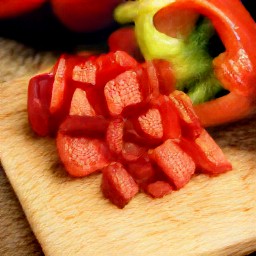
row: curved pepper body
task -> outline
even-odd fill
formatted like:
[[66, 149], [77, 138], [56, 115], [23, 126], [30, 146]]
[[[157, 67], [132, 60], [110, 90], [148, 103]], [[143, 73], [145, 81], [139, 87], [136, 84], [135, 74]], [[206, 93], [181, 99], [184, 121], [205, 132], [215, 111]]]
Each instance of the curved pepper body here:
[[[176, 78], [182, 82], [187, 81], [203, 74], [207, 74], [213, 77], [210, 84], [216, 83], [220, 85], [230, 92], [229, 94], [220, 98], [203, 103], [194, 101], [196, 111], [205, 126], [221, 124], [227, 122], [235, 121], [250, 115], [256, 111], [256, 53], [255, 49], [256, 35], [256, 25], [253, 19], [240, 1], [228, 0], [165, 0], [159, 1], [140, 0], [130, 3], [137, 8], [128, 18], [135, 23], [135, 30], [137, 34], [138, 43], [146, 60], [151, 59], [164, 59], [170, 61], [173, 65]], [[190, 20], [187, 16], [184, 22], [195, 25], [195, 15], [202, 15], [208, 18], [222, 41], [225, 48], [224, 52], [213, 59], [204, 54], [204, 50], [200, 47], [195, 52], [187, 51], [191, 48], [187, 42], [188, 36], [184, 36], [174, 35], [161, 32], [158, 25], [162, 26], [161, 21], [165, 27], [172, 26], [171, 20], [175, 18], [175, 11], [181, 11], [181, 15], [184, 10], [189, 14], [189, 10], [191, 14]], [[122, 18], [120, 14], [123, 14], [122, 5], [116, 9], [116, 15], [117, 21], [122, 22]], [[217, 111], [217, 118], [212, 118], [214, 114], [213, 110]], [[184, 89], [178, 83], [177, 89]], [[213, 73], [208, 72], [212, 67]], [[231, 107], [225, 112], [227, 106]], [[185, 30], [183, 25], [180, 30]]]

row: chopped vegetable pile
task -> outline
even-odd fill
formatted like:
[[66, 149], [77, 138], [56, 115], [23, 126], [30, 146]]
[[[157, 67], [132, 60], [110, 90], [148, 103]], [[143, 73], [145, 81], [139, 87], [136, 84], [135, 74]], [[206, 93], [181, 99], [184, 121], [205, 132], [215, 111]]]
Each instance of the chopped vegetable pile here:
[[104, 196], [119, 208], [123, 208], [139, 191], [143, 191], [154, 198], [159, 198], [183, 187], [189, 182], [195, 172], [217, 175], [233, 168], [219, 147], [203, 127], [194, 111], [190, 98], [183, 92], [175, 89], [173, 76], [163, 71], [170, 70], [166, 61], [154, 60], [140, 63], [124, 51], [117, 51], [86, 57], [82, 56], [62, 55], [50, 73], [37, 75], [30, 80], [28, 91], [28, 115], [32, 129], [40, 136], [56, 136], [56, 142], [59, 156], [69, 174], [75, 177], [84, 177], [98, 171], [102, 171], [102, 183], [101, 188]]
[[[232, 169], [231, 163], [227, 160], [222, 151], [204, 127], [217, 125], [235, 121], [255, 113], [256, 109], [256, 27], [255, 22], [239, 0], [138, 0], [124, 2], [117, 7], [114, 14], [117, 22], [130, 24], [113, 32], [108, 39], [109, 52], [96, 55], [79, 56], [62, 54], [50, 73], [35, 76], [30, 81], [28, 91], [28, 115], [32, 129], [40, 136], [56, 136], [58, 154], [67, 172], [73, 177], [83, 177], [99, 171], [103, 172], [101, 188], [103, 195], [119, 208], [123, 208], [139, 191], [144, 192], [154, 198], [160, 198], [185, 186], [191, 179], [195, 173], [204, 173], [210, 175], [218, 175]], [[222, 52], [210, 52], [208, 46], [215, 35], [222, 43]]]

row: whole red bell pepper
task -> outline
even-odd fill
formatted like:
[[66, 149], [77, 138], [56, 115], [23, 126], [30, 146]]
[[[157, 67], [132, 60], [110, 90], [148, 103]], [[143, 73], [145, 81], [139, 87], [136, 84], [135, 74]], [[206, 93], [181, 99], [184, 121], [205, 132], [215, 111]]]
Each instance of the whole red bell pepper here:
[[27, 14], [32, 12], [37, 9], [40, 11], [41, 6], [46, 3], [47, 4], [50, 6], [52, 11], [55, 15], [59, 21], [72, 31], [79, 32], [92, 32], [98, 30], [104, 29], [113, 25], [114, 21], [112, 13], [114, 9], [122, 0], [100, 0], [96, 1], [92, 0], [0, 0], [0, 19], [14, 18], [18, 16]]
[[33, 10], [40, 7], [46, 0], [1, 0], [0, 3], [0, 18], [9, 18], [24, 14]]
[[255, 23], [240, 1], [228, 0], [214, 0], [202, 1], [194, 0], [192, 1], [180, 1], [180, 6], [194, 9], [210, 18], [222, 41], [226, 50], [213, 60], [214, 73], [225, 89], [230, 90], [229, 94], [218, 99], [195, 106], [195, 110], [201, 121], [205, 126], [237, 120], [255, 112], [256, 110], [256, 54], [255, 50], [256, 34], [256, 25]]
[[[137, 40], [141, 51], [146, 60], [159, 59], [165, 59], [171, 62], [177, 79], [176, 87], [181, 90], [190, 83], [196, 81], [191, 88], [186, 87], [194, 103], [195, 111], [204, 126], [210, 126], [238, 120], [256, 112], [256, 54], [255, 50], [256, 34], [256, 26], [255, 22], [241, 2], [237, 0], [194, 0], [154, 1], [142, 0], [122, 4], [116, 9], [115, 16], [117, 21], [121, 23], [134, 22]], [[205, 44], [210, 38], [211, 26], [217, 32], [225, 48], [224, 52], [213, 58], [205, 51]], [[211, 21], [196, 28], [197, 19], [200, 15]], [[221, 88], [227, 89], [228, 94], [218, 98], [214, 97]], [[211, 97], [206, 96], [211, 93]]]

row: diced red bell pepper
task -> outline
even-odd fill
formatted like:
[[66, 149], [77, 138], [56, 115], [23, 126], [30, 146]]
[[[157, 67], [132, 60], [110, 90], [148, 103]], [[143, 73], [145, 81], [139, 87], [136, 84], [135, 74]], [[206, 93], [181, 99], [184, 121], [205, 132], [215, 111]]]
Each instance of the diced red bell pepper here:
[[93, 138], [79, 137], [73, 137], [59, 132], [57, 136], [57, 147], [60, 159], [64, 165], [66, 170], [71, 176], [78, 177], [83, 177], [100, 170], [109, 164], [109, 154], [108, 149], [104, 142], [101, 140]]
[[71, 99], [75, 89], [70, 82], [70, 81], [72, 77], [72, 71], [76, 63], [81, 61], [86, 58], [84, 58], [80, 56], [76, 58], [75, 56], [74, 56], [63, 54], [58, 60], [55, 65], [53, 69], [54, 77], [54, 81], [53, 85], [51, 102], [50, 106], [50, 110], [51, 114], [55, 114], [61, 112], [68, 112], [69, 110]]
[[75, 66], [73, 70], [73, 80], [84, 83], [84, 84], [93, 85], [100, 88], [104, 87], [107, 82], [113, 79], [118, 75], [124, 72], [124, 71], [132, 69], [137, 67], [138, 65], [137, 61], [124, 51], [117, 51], [111, 52], [105, 54], [101, 54], [96, 58], [92, 58], [86, 59], [82, 62]]
[[122, 156], [124, 161], [129, 162], [136, 161], [140, 158], [147, 152], [147, 148], [140, 146], [134, 143], [128, 142], [124, 142], [122, 150]]
[[85, 61], [74, 66], [72, 73], [72, 79], [77, 82], [83, 83], [83, 86], [89, 85], [87, 86], [96, 85], [97, 67], [95, 63], [96, 61], [96, 57], [92, 57], [94, 58], [85, 59]]
[[118, 207], [122, 208], [137, 194], [139, 190], [138, 186], [131, 176], [120, 163], [115, 162], [102, 169], [102, 183], [101, 188], [104, 195], [107, 198], [114, 204]]
[[176, 82], [174, 73], [170, 62], [168, 61], [157, 59], [153, 59], [155, 60], [147, 61], [147, 62], [149, 78], [150, 80], [152, 79], [152, 75], [150, 74], [156, 74], [158, 85], [159, 93], [163, 95], [168, 95], [175, 90], [175, 84]]
[[135, 130], [134, 120], [126, 120], [125, 123], [124, 133], [123, 138], [124, 136], [124, 141], [134, 143], [140, 146], [143, 146], [151, 148], [157, 146], [161, 144], [161, 140], [157, 139], [152, 139], [154, 138], [148, 139], [148, 137], [141, 135], [137, 132], [137, 129]]
[[66, 62], [68, 61], [64, 58], [61, 58], [59, 61], [56, 71], [56, 72], [53, 85], [52, 96], [50, 107], [50, 112], [53, 114], [57, 112], [61, 111], [62, 107], [64, 103], [64, 96], [66, 92], [68, 86], [67, 86], [65, 77], [66, 73], [67, 66]]
[[168, 194], [170, 194], [172, 191], [173, 190], [171, 185], [168, 182], [164, 181], [157, 181], [153, 183], [151, 183], [149, 184], [146, 189], [147, 194], [154, 198], [161, 198]]
[[141, 89], [141, 85], [138, 79], [138, 75], [135, 71], [131, 70], [132, 71], [126, 71], [119, 75], [114, 79], [109, 81], [104, 88], [104, 92], [106, 99], [109, 111], [112, 116], [116, 116], [121, 115], [125, 108], [132, 106], [138, 106], [143, 103], [145, 98]]
[[145, 83], [149, 85], [147, 86], [150, 90], [150, 94], [151, 98], [155, 98], [159, 96], [160, 94], [164, 95], [168, 95], [173, 91], [175, 90], [175, 79], [170, 62], [164, 60], [160, 60], [154, 59], [156, 60], [147, 61], [142, 64], [142, 68], [141, 83]]
[[105, 84], [109, 81], [113, 79], [118, 75], [128, 70], [134, 69], [138, 66], [138, 62], [131, 56], [127, 53], [123, 51], [116, 51], [114, 52], [110, 52], [106, 54], [103, 54], [98, 57], [96, 61], [97, 69], [98, 73], [97, 74], [97, 82], [98, 86], [105, 86]]
[[107, 128], [106, 135], [106, 141], [109, 148], [112, 153], [117, 157], [120, 155], [121, 155], [123, 146], [124, 120], [121, 118], [116, 118], [112, 120], [111, 120]]
[[160, 95], [158, 98], [154, 99], [151, 103], [153, 107], [158, 109], [160, 113], [162, 118], [163, 132], [163, 138], [164, 140], [171, 139], [179, 139], [181, 135], [181, 130], [180, 123], [176, 110], [175, 106], [168, 96], [164, 95]]
[[55, 124], [55, 131], [57, 130], [60, 124], [66, 117], [69, 114], [70, 110], [71, 101], [76, 87], [74, 83], [72, 83], [72, 73], [74, 66], [78, 64], [83, 62], [89, 58], [86, 57], [63, 54], [59, 59], [53, 69], [54, 79], [51, 102], [50, 105], [50, 112]]
[[128, 54], [134, 58], [139, 62], [145, 61], [144, 60], [144, 58], [141, 53], [138, 45], [134, 30], [134, 27], [130, 26], [131, 27], [123, 27], [118, 29], [111, 33], [108, 39], [109, 52], [110, 51], [115, 51], [119, 50], [127, 52]]
[[149, 108], [146, 112], [138, 117], [134, 122], [136, 129], [142, 136], [147, 138], [150, 139], [157, 139], [161, 140], [163, 136], [164, 130], [162, 122], [162, 118], [160, 113], [158, 109], [154, 108]]
[[[202, 171], [211, 174], [218, 174], [232, 168], [221, 150], [206, 131], [200, 127], [200, 123], [193, 110], [191, 102], [185, 94], [177, 91], [172, 92], [170, 96], [162, 95], [159, 91], [158, 75], [156, 71], [152, 76], [155, 80], [154, 86], [142, 83], [148, 81], [147, 76], [148, 68], [153, 67], [153, 62], [147, 67], [137, 66], [133, 69], [124, 71], [105, 85], [97, 85], [98, 70], [96, 68], [96, 85], [89, 82], [83, 88], [74, 81], [74, 68], [81, 63], [85, 63], [85, 59], [76, 59], [69, 56], [63, 56], [50, 74], [46, 74], [32, 78], [29, 85], [28, 108], [32, 126], [39, 134], [48, 134], [54, 124], [58, 129], [57, 140], [57, 147], [60, 159], [71, 176], [78, 177], [83, 177], [102, 169], [102, 192], [113, 203], [122, 208], [138, 193], [139, 188], [153, 197], [159, 198], [172, 192], [173, 188], [179, 189], [188, 183], [195, 171], [196, 167]], [[108, 54], [100, 56], [102, 63], [112, 64]], [[110, 114], [102, 115], [105, 103], [109, 109]], [[113, 67], [108, 69], [102, 67], [105, 72], [109, 71], [113, 76]], [[34, 108], [40, 115], [35, 117]], [[42, 127], [38, 127], [40, 122], [44, 122]], [[61, 126], [56, 126], [56, 122], [61, 122]], [[58, 121], [53, 122], [56, 116]], [[101, 91], [101, 96], [96, 95]], [[106, 102], [102, 104], [102, 98]], [[51, 113], [51, 105], [54, 111]]]
[[202, 172], [212, 175], [217, 175], [223, 173], [232, 169], [232, 166], [223, 153], [221, 149], [205, 129], [204, 128], [199, 137], [194, 140], [183, 138], [180, 144], [184, 151], [192, 157], [196, 164], [197, 169]]
[[148, 156], [148, 154], [145, 154], [135, 161], [132, 161], [127, 164], [127, 168], [128, 172], [132, 175], [133, 179], [138, 183], [140, 187], [144, 187], [144, 184], [148, 184], [148, 183], [152, 182], [155, 176], [155, 170]]
[[169, 139], [165, 141], [162, 145], [154, 149], [149, 151], [149, 156], [161, 169], [172, 183], [174, 184], [177, 189], [184, 187], [190, 180], [195, 171], [195, 164], [191, 157], [181, 149], [179, 145]]
[[202, 127], [200, 121], [193, 108], [192, 102], [189, 97], [189, 96], [184, 93], [184, 92], [176, 90], [169, 95], [169, 97], [175, 106], [176, 109], [178, 114], [181, 125], [182, 132], [182, 136], [188, 137], [191, 138], [195, 138], [199, 136], [203, 128]]
[[138, 65], [137, 61], [125, 52], [121, 51], [117, 51], [115, 52], [111, 52], [106, 54], [102, 54], [95, 58], [94, 59], [91, 57], [78, 64], [74, 67], [72, 77], [74, 82], [79, 83], [76, 85], [85, 89], [87, 94], [87, 97], [90, 103], [94, 108], [97, 114], [106, 116], [109, 115], [106, 101], [103, 89], [106, 83], [125, 71], [137, 67]]
[[49, 135], [51, 131], [50, 118], [50, 112], [49, 110], [51, 97], [54, 78], [52, 74], [40, 74], [30, 79], [28, 89], [28, 95], [27, 104], [28, 116], [29, 122], [34, 132], [40, 136], [45, 136]]
[[95, 111], [89, 102], [87, 98], [86, 91], [79, 88], [77, 88], [74, 93], [72, 99], [70, 108], [69, 113], [69, 115], [89, 116], [94, 116], [96, 115]]
[[59, 128], [59, 131], [65, 134], [72, 136], [79, 136], [98, 137], [102, 138], [105, 136], [107, 128], [110, 122], [103, 117], [101, 116], [87, 116], [69, 115], [61, 124]]

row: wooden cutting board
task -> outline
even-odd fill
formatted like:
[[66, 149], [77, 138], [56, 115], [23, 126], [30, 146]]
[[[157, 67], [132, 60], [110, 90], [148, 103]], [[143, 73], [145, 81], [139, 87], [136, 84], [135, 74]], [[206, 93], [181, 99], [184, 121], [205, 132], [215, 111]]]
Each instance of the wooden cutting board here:
[[68, 177], [58, 159], [54, 139], [36, 137], [31, 131], [27, 122], [26, 101], [26, 94], [28, 77], [1, 85], [1, 99], [0, 114], [1, 161], [8, 177], [21, 203], [28, 220], [46, 255], [56, 256], [117, 255], [127, 256], [152, 255], [243, 255], [256, 249], [256, 117], [234, 125], [226, 126], [210, 131], [227, 156], [233, 164], [234, 170], [218, 177], [210, 178], [204, 175], [198, 175], [183, 189], [161, 199], [152, 199], [142, 193], [138, 195], [122, 210], [118, 209], [103, 198], [100, 189], [100, 173], [83, 179], [75, 179]]

